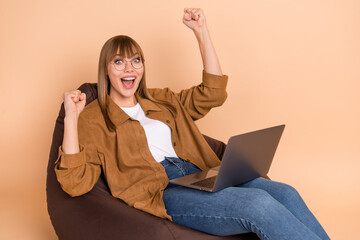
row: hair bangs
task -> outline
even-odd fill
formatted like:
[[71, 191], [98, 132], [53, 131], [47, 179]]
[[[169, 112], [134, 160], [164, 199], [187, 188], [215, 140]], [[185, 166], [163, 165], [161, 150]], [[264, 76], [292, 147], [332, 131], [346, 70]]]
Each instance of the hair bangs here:
[[142, 51], [140, 47], [132, 38], [125, 36], [119, 36], [115, 38], [111, 46], [111, 48], [109, 52], [108, 51], [107, 62], [109, 62], [117, 55], [128, 58], [136, 54], [139, 54], [143, 62], [144, 60], [142, 52]]

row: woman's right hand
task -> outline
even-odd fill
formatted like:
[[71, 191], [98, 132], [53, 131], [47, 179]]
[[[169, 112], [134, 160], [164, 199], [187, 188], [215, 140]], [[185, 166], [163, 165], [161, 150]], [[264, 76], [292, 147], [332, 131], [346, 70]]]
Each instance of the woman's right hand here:
[[68, 117], [73, 116], [77, 118], [78, 118], [83, 109], [84, 109], [86, 101], [86, 94], [81, 92], [80, 90], [73, 90], [75, 91], [71, 91], [63, 93], [62, 97], [64, 101], [65, 115], [66, 116]]

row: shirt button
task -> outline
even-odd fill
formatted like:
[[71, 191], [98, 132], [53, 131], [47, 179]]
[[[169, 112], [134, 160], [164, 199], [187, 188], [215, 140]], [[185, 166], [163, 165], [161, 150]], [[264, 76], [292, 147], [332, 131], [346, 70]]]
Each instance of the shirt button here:
[[166, 120], [167, 123], [170, 123], [170, 120]]
[[146, 112], [146, 115], [149, 115], [149, 112]]
[[173, 146], [175, 147], [176, 146], [176, 142], [173, 142]]

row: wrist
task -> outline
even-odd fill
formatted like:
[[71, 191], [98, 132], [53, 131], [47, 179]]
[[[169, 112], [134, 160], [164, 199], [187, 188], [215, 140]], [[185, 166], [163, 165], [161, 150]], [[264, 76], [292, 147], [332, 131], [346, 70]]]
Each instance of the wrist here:
[[67, 123], [77, 123], [78, 119], [78, 114], [74, 113], [70, 114], [66, 114], [64, 118], [64, 122]]

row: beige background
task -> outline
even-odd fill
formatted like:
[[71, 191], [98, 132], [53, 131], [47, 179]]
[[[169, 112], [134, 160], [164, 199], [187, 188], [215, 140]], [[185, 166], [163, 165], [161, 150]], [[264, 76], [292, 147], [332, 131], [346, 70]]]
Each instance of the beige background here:
[[47, 214], [45, 188], [46, 170], [53, 129], [64, 91], [74, 89], [84, 82], [96, 82], [98, 56], [103, 43], [110, 37], [120, 34], [130, 35], [140, 43], [146, 56], [148, 85], [152, 87], [169, 87], [176, 90], [198, 84], [200, 80], [202, 65], [195, 37], [181, 22], [183, 8], [189, 6], [202, 7], [206, 15], [210, 32], [225, 74], [229, 74], [228, 99], [221, 108], [214, 109], [203, 119], [198, 121], [198, 125], [204, 134], [226, 141], [231, 135], [283, 123], [287, 125], [269, 176], [275, 180], [286, 182], [296, 187], [329, 234], [332, 239], [357, 239], [360, 233], [360, 180], [359, 173], [360, 113], [359, 109], [360, 95], [360, 1], [354, 0], [222, 0], [155, 0], [122, 1], [118, 0], [11, 1], [0, 0], [0, 7], [0, 148], [0, 239], [57, 239]]

